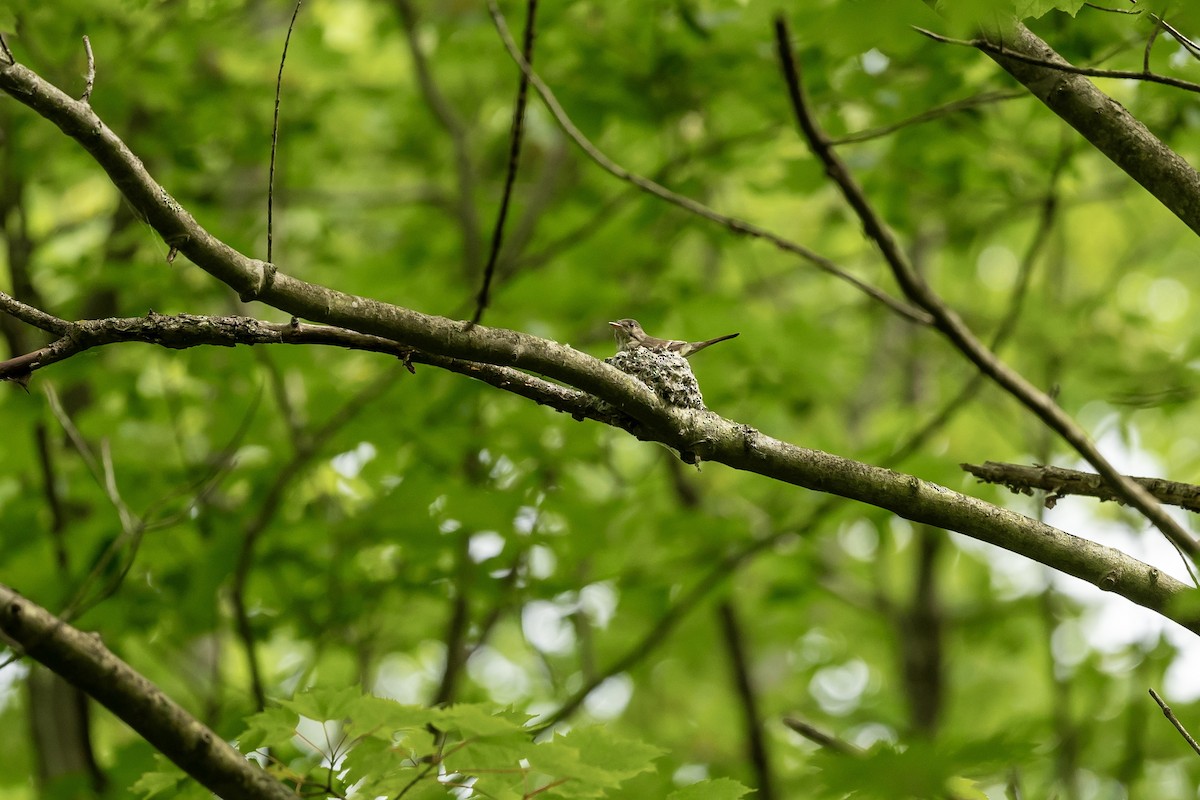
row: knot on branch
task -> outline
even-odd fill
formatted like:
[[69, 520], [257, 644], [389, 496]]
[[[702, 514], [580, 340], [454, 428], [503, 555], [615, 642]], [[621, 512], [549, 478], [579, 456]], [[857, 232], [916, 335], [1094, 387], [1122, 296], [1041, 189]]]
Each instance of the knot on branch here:
[[255, 285], [244, 290], [239, 293], [239, 298], [242, 302], [246, 303], [258, 300], [265, 292], [269, 291], [273, 284], [278, 269], [272, 262], [256, 261], [255, 264], [258, 268], [257, 280]]

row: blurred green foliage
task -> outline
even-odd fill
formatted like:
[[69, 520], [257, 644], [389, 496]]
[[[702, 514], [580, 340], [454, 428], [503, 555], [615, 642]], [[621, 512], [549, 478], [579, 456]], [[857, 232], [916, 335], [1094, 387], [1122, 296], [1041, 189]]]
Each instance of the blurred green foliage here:
[[[427, 367], [410, 374], [386, 356], [313, 348], [159, 350], [132, 343], [89, 352], [36, 374], [30, 392], [0, 391], [0, 419], [9, 433], [0, 462], [0, 580], [55, 611], [116, 588], [76, 620], [228, 739], [272, 747], [280, 774], [395, 795], [434, 745], [427, 724], [469, 745], [448, 768], [475, 773], [483, 797], [529, 797], [532, 775], [572, 778], [543, 796], [735, 798], [757, 782], [717, 604], [737, 608], [778, 797], [968, 796], [1095, 797], [1194, 798], [1200, 765], [1146, 697], [1180, 653], [1148, 613], [1115, 645], [1087, 639], [1099, 592], [1064, 594], [1040, 567], [861, 508], [711, 464], [698, 473], [660, 448]], [[962, 33], [917, 0], [815, 0], [788, 14], [813, 110], [835, 139], [893, 125], [934, 108], [985, 96], [953, 112], [839, 149], [930, 282], [985, 339], [1012, 307], [1045, 199], [1057, 207], [1002, 357], [1061, 401], [1123, 463], [1185, 481], [1200, 471], [1200, 440], [1195, 433], [1195, 238], [1181, 223], [974, 50], [931, 42], [910, 26]], [[785, 440], [880, 464], [956, 395], [974, 371], [942, 341], [803, 262], [630, 189], [590, 163], [534, 98], [488, 325], [523, 330], [603, 356], [613, 351], [607, 320], [636, 316], [652, 335], [700, 339], [740, 330], [742, 336], [695, 358], [708, 407]], [[398, 0], [309, 0], [300, 11], [283, 80], [273, 260], [295, 276], [451, 318], [470, 317], [501, 192], [517, 76], [481, 2], [414, 2], [413, 38], [462, 139], [457, 143], [420, 82]], [[887, 269], [796, 133], [771, 41], [771, 4], [730, 0], [542, 3], [534, 63], [579, 127], [613, 160], [691, 197], [795, 239], [894, 294]], [[17, 1], [0, 10], [0, 26], [18, 59], [75, 96], [83, 90], [85, 33], [97, 57], [93, 108], [203, 226], [246, 254], [265, 258], [266, 190], [274, 84], [291, 5], [263, 0]], [[182, 258], [166, 265], [167, 247], [131, 215], [89, 155], [23, 106], [0, 96], [1, 287], [61, 317], [244, 313], [279, 322], [287, 317], [237, 298]], [[1001, 392], [984, 387], [897, 468], [1035, 514], [1033, 504], [964, 480], [959, 461], [1074, 462], [1073, 456]], [[1072, 62], [1138, 70], [1151, 22], [1070, 2], [1019, 3], [1035, 30]], [[184, 791], [144, 741], [99, 709], [91, 733], [112, 796]], [[1195, 95], [1142, 82], [1099, 82], [1184, 157], [1198, 158]], [[1142, 552], [1156, 536], [1136, 520], [1066, 499], [1059, 525]], [[233, 608], [238, 554], [259, 525], [244, 597], [270, 708], [257, 711]], [[631, 651], [639, 654], [589, 698], [551, 740], [534, 745], [519, 727], [527, 715], [548, 715]], [[6, 798], [70, 796], [70, 788], [38, 790], [33, 740], [11, 736], [0, 781]], [[334, 771], [323, 743], [306, 748], [291, 739], [300, 715], [365, 735]], [[16, 667], [0, 672], [0, 717], [10, 731], [29, 728], [32, 708]], [[868, 750], [862, 760], [821, 751], [782, 723], [795, 715]], [[1197, 81], [1200, 65], [1163, 35], [1149, 56], [1153, 69]], [[47, 402], [49, 385], [104, 470], [90, 471]], [[455, 620], [470, 656], [450, 688], [442, 678]], [[123, 535], [104, 472], [126, 506], [153, 526], [138, 537]], [[935, 620], [916, 613], [923, 558]], [[321, 438], [316, 433], [358, 396], [363, 408]], [[1169, 19], [1200, 35], [1200, 11], [1187, 8]], [[922, 668], [912, 660], [928, 635], [941, 656]], [[27, 328], [5, 339], [11, 351], [39, 344]], [[131, 567], [118, 586], [103, 554]], [[418, 797], [447, 796], [448, 786], [427, 780]], [[520, 30], [522, 8], [506, 2], [510, 27]], [[331, 706], [302, 707], [314, 686]], [[1013, 3], [960, 4], [995, 14]], [[1185, 722], [1200, 705], [1174, 703]]]

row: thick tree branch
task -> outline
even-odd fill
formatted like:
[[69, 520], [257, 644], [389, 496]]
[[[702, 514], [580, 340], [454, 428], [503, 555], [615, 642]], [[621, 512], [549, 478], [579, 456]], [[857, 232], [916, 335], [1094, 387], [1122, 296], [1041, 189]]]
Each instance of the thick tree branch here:
[[1180, 156], [1152, 133], [1126, 109], [1095, 86], [1086, 75], [1065, 71], [1076, 69], [1046, 43], [1019, 22], [1001, 34], [987, 34], [983, 51], [1102, 153], [1142, 186], [1194, 231], [1200, 234], [1200, 174]]
[[0, 633], [41, 663], [101, 703], [197, 781], [225, 800], [294, 800], [294, 794], [257, 765], [249, 761], [104, 646], [97, 634], [86, 633], [70, 626], [6, 586], [0, 584]]
[[792, 56], [789, 32], [781, 14], [775, 19], [776, 42], [794, 113], [803, 136], [862, 223], [867, 234], [876, 244], [908, 299], [933, 317], [935, 326], [953, 345], [982, 372], [1031, 411], [1072, 447], [1100, 473], [1126, 502], [1137, 509], [1183, 553], [1193, 561], [1200, 556], [1200, 544], [1172, 518], [1144, 488], [1126, 478], [1107, 461], [1082, 428], [1046, 394], [997, 357], [944, 302], [915, 269], [891, 229], [876, 211], [845, 163], [832, 147], [810, 111], [804, 94], [798, 66]]
[[293, 315], [388, 339], [436, 355], [540, 373], [597, 396], [643, 424], [637, 435], [733, 467], [824, 493], [834, 494], [887, 509], [909, 520], [956, 531], [1015, 552], [1128, 598], [1200, 633], [1200, 615], [1171, 605], [1171, 600], [1188, 589], [1184, 584], [1127, 555], [921, 479], [780, 441], [708, 411], [668, 408], [641, 382], [604, 363], [564, 345], [517, 332], [465, 324], [301, 281], [261, 261], [246, 257], [208, 233], [156, 183], [122, 141], [86, 105], [78, 103], [21, 65], [0, 66], [0, 89], [47, 118], [87, 149], [139, 212], [173, 246], [206, 271], [241, 292], [245, 301], [260, 300]]

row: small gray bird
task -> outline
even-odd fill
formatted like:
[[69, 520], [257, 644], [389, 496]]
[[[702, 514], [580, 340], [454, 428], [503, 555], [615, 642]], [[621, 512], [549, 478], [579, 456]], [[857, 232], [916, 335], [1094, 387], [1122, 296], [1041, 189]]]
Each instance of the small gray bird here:
[[641, 347], [656, 352], [673, 352], [685, 358], [716, 343], [737, 337], [739, 333], [727, 335], [700, 342], [690, 342], [679, 340], [666, 340], [647, 335], [637, 321], [632, 319], [624, 319], [607, 323], [613, 328], [620, 352]]

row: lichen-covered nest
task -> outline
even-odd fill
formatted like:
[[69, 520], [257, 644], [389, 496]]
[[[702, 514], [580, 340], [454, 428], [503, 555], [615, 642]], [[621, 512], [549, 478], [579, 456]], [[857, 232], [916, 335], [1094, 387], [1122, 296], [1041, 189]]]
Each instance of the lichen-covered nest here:
[[678, 354], [670, 352], [659, 352], [640, 347], [619, 352], [614, 356], [604, 360], [608, 363], [640, 380], [668, 405], [683, 408], [704, 409], [703, 399], [696, 379], [687, 360]]

